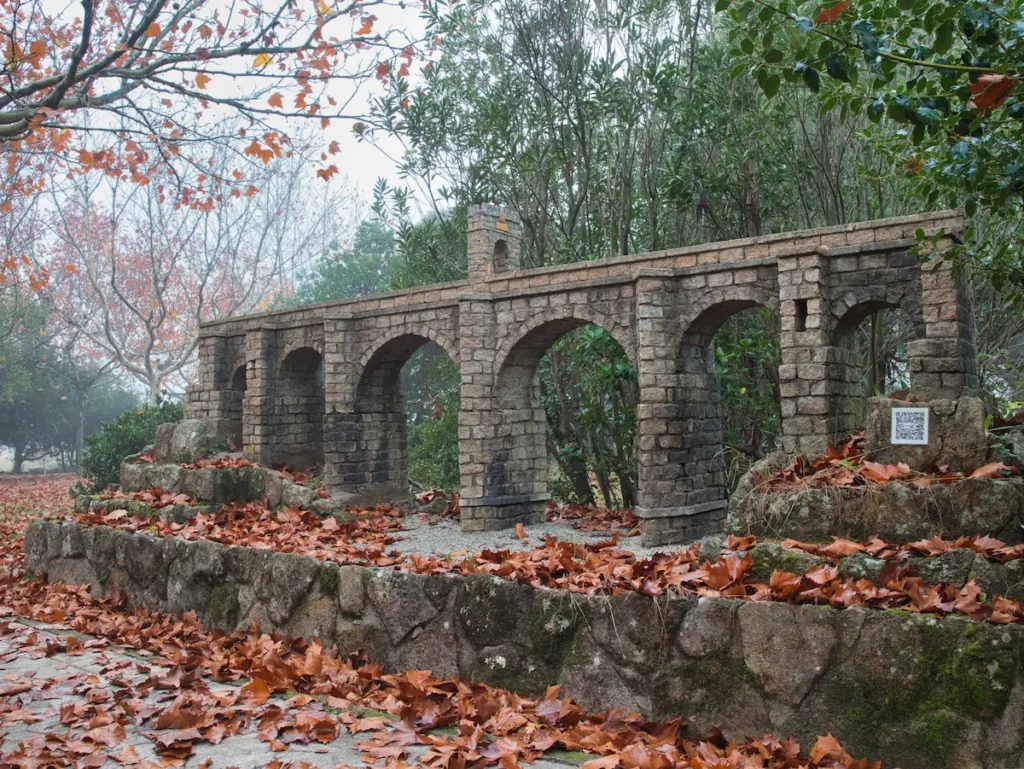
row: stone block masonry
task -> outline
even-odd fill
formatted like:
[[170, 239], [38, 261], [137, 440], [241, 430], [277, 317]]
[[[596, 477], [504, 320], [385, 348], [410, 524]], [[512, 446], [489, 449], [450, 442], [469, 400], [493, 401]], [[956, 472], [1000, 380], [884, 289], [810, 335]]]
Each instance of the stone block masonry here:
[[833, 733], [851, 753], [909, 769], [1019, 769], [1024, 751], [1024, 626], [977, 623], [959, 618], [854, 608], [846, 610], [719, 598], [650, 597], [635, 593], [609, 598], [532, 587], [487, 576], [422, 575], [377, 568], [337, 565], [297, 554], [223, 546], [212, 542], [154, 538], [112, 529], [34, 521], [25, 534], [27, 570], [51, 580], [90, 585], [100, 596], [118, 592], [130, 605], [177, 613], [193, 610], [207, 627], [231, 631], [258, 621], [263, 631], [279, 630], [291, 637], [318, 637], [344, 652], [363, 649], [393, 670], [422, 669], [535, 694], [556, 683], [588, 710], [601, 711], [613, 706], [658, 719], [682, 717], [693, 735], [719, 725], [733, 739], [772, 733], [793, 736], [807, 748], [819, 734]]
[[962, 282], [941, 259], [922, 263], [912, 254], [918, 229], [937, 237], [938, 252], [955, 245], [966, 223], [958, 212], [943, 212], [526, 270], [518, 269], [521, 225], [515, 216], [494, 206], [477, 206], [468, 214], [469, 280], [203, 324], [200, 330], [199, 378], [189, 391], [188, 414], [209, 421], [213, 435], [240, 436], [247, 454], [265, 465], [282, 459], [301, 466], [323, 465], [329, 491], [370, 495], [378, 488], [389, 494], [407, 482], [407, 458], [400, 381], [401, 367], [421, 345], [438, 344], [461, 370], [459, 427], [462, 525], [466, 531], [499, 528], [540, 520], [548, 494], [548, 459], [536, 367], [555, 340], [582, 325], [599, 325], [621, 345], [636, 369], [639, 381], [638, 426], [639, 514], [645, 546], [687, 541], [721, 530], [726, 512], [721, 421], [712, 345], [715, 332], [733, 313], [756, 306], [779, 311], [783, 362], [779, 372], [785, 450], [813, 452], [855, 420], [852, 334], [866, 314], [885, 307], [906, 310], [918, 333], [910, 347], [912, 388], [922, 397], [950, 399], [977, 385], [975, 352]]

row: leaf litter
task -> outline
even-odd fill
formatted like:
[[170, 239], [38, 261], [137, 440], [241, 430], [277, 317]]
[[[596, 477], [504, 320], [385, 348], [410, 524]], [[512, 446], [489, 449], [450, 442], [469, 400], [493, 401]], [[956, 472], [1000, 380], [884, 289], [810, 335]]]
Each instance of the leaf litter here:
[[[552, 748], [594, 754], [585, 769], [717, 769], [725, 767], [875, 769], [881, 764], [851, 758], [831, 735], [821, 736], [805, 756], [793, 740], [769, 737], [730, 742], [717, 732], [689, 739], [683, 721], [652, 723], [617, 710], [588, 715], [553, 687], [540, 699], [478, 684], [434, 678], [424, 670], [390, 674], [358, 653], [344, 658], [318, 641], [292, 640], [253, 629], [228, 635], [207, 632], [192, 612], [177, 618], [94, 598], [84, 587], [23, 580], [21, 529], [30, 516], [0, 505], [0, 533], [8, 545], [0, 559], [0, 603], [18, 616], [61, 625], [100, 640], [82, 642], [75, 635], [42, 643], [37, 633], [25, 640], [35, 654], [80, 653], [87, 645], [117, 643], [146, 653], [166, 670], [119, 688], [119, 696], [88, 698], [60, 715], [83, 733], [36, 738], [2, 754], [2, 762], [15, 766], [100, 766], [100, 754], [126, 766], [144, 766], [133, 748], [114, 752], [123, 723], [146, 724], [165, 765], [181, 764], [198, 741], [218, 741], [252, 726], [274, 752], [294, 741], [332, 741], [343, 728], [370, 733], [360, 745], [367, 763], [402, 769], [413, 745], [427, 747], [416, 763], [440, 769], [478, 769], [495, 764], [507, 769], [532, 761]], [[180, 524], [109, 514], [75, 516], [84, 525], [106, 525], [153, 534], [304, 553], [343, 563], [384, 566], [422, 573], [487, 573], [539, 587], [554, 587], [585, 593], [724, 596], [743, 599], [907, 609], [938, 614], [958, 613], [987, 622], [1024, 622], [1024, 608], [999, 596], [988, 600], [972, 582], [959, 591], [947, 585], [931, 586], [907, 574], [909, 553], [928, 555], [963, 546], [1000, 561], [1024, 557], [1024, 552], [988, 537], [961, 538], [952, 542], [932, 539], [897, 547], [873, 538], [860, 544], [838, 539], [826, 546], [788, 541], [784, 545], [835, 560], [850, 552], [864, 552], [887, 561], [879, 584], [839, 579], [835, 565], [821, 565], [801, 576], [775, 571], [767, 586], [751, 579], [749, 550], [757, 539], [730, 537], [719, 560], [701, 563], [697, 547], [642, 559], [615, 548], [616, 538], [589, 547], [548, 539], [542, 547], [526, 552], [490, 551], [449, 560], [405, 555], [393, 549], [402, 520], [390, 511], [377, 509], [344, 524], [295, 509], [275, 513], [257, 505], [226, 505], [217, 513]], [[25, 695], [26, 682], [8, 681], [0, 693], [0, 724], [30, 717], [11, 700]], [[205, 681], [248, 681], [231, 697], [210, 693]], [[39, 506], [47, 514], [68, 514], [70, 498]], [[399, 717], [398, 723], [361, 717], [355, 706]], [[157, 707], [140, 700], [152, 690], [166, 691], [170, 701]], [[11, 622], [0, 619], [0, 636], [11, 633]], [[282, 704], [271, 693], [298, 692]]]

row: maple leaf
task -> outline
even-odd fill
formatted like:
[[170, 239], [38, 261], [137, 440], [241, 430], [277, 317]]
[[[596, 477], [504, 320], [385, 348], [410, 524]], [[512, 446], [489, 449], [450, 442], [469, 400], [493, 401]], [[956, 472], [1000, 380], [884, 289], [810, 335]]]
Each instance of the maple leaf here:
[[996, 73], [984, 74], [976, 81], [969, 84], [968, 89], [973, 96], [970, 101], [971, 105], [983, 113], [996, 107], [1003, 103], [1008, 96], [1015, 90], [1016, 81], [1005, 74]]
[[211, 79], [210, 76], [204, 73], [199, 73], [196, 77], [196, 84], [197, 88], [205, 90], [207, 86]]
[[254, 59], [254, 67], [259, 68], [263, 68], [270, 64], [273, 60], [271, 55], [267, 53], [262, 53], [257, 55]]
[[160, 35], [161, 31], [161, 27], [158, 23], [154, 22], [148, 26], [144, 32], [145, 37], [154, 38]]
[[361, 25], [357, 30], [355, 34], [358, 36], [366, 36], [372, 33], [374, 22], [377, 20], [375, 15], [369, 15], [361, 18]]
[[1001, 462], [994, 462], [978, 468], [971, 473], [967, 478], [997, 478], [1001, 477], [1005, 474], [1012, 474], [1016, 472], [1016, 468], [1006, 465]]
[[337, 166], [332, 165], [324, 169], [321, 169], [316, 172], [317, 177], [327, 181], [338, 172]]
[[848, 0], [842, 0], [834, 5], [821, 9], [816, 17], [816, 22], [820, 24], [826, 24], [835, 22], [839, 17], [849, 6]]
[[268, 102], [269, 106], [280, 109], [283, 108], [283, 99], [281, 94], [275, 92], [269, 97]]

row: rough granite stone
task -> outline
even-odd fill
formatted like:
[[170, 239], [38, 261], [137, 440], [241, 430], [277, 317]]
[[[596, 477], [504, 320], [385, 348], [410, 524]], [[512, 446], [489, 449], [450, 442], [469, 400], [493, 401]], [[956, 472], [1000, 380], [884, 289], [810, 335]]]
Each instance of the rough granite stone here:
[[189, 464], [207, 456], [209, 452], [209, 443], [206, 423], [200, 419], [185, 419], [175, 425], [170, 439], [168, 461], [181, 464]]
[[[909, 402], [881, 397], [870, 398], [867, 402], [865, 450], [871, 460], [886, 464], [907, 463], [913, 470], [926, 471], [933, 466], [947, 466], [951, 472], [970, 471], [985, 464], [988, 456], [989, 443], [985, 425], [987, 413], [985, 402], [979, 397], [964, 395], [954, 400], [937, 400], [925, 402]], [[891, 410], [895, 407], [929, 408], [929, 443], [925, 445], [891, 445]]]

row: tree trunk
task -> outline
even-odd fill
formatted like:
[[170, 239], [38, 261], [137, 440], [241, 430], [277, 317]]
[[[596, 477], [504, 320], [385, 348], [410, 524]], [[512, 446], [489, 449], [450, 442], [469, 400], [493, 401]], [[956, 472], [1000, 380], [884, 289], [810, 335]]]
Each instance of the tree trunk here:
[[14, 474], [19, 474], [23, 472], [23, 465], [25, 460], [24, 453], [24, 447], [18, 444], [15, 448], [13, 467], [12, 470]]
[[76, 433], [72, 459], [75, 466], [80, 470], [84, 449], [84, 436], [87, 406], [88, 404], [88, 391], [80, 393], [78, 419], [76, 429]]

